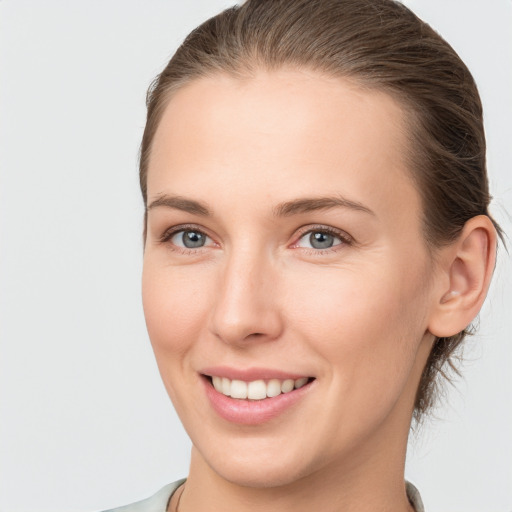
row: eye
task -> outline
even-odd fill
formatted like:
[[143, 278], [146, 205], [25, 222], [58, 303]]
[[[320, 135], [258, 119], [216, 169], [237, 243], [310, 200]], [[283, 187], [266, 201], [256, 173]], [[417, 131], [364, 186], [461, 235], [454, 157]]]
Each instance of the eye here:
[[173, 245], [183, 248], [189, 249], [193, 249], [200, 248], [204, 246], [212, 240], [209, 237], [200, 231], [191, 229], [184, 229], [174, 233], [169, 239]]
[[310, 248], [321, 250], [329, 249], [334, 247], [343, 243], [349, 243], [349, 240], [340, 233], [336, 233], [326, 229], [315, 229], [304, 233], [295, 245], [295, 247]]

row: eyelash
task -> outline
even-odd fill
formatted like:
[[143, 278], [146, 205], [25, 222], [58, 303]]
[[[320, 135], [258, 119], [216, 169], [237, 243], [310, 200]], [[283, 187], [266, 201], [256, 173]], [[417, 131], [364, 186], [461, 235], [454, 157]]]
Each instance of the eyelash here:
[[[301, 229], [299, 233], [291, 247], [294, 249], [301, 249], [307, 253], [315, 256], [328, 254], [339, 250], [344, 246], [348, 246], [353, 245], [354, 241], [352, 237], [346, 233], [329, 226], [321, 225], [311, 226], [311, 225]], [[172, 250], [182, 254], [194, 254], [204, 249], [204, 246], [196, 248], [184, 248], [169, 243], [172, 238], [180, 232], [191, 231], [198, 233], [210, 239], [212, 239], [205, 231], [193, 225], [178, 225], [166, 230], [159, 239], [160, 244], [168, 244]], [[300, 240], [310, 233], [321, 233], [330, 235], [340, 240], [340, 243], [328, 248], [321, 249], [298, 247]]]
[[197, 253], [204, 249], [204, 246], [196, 248], [190, 248], [180, 247], [168, 242], [177, 234], [181, 232], [192, 231], [200, 234], [210, 239], [212, 238], [201, 229], [194, 225], [186, 225], [182, 225], [174, 226], [165, 231], [159, 239], [160, 244], [168, 244], [171, 250], [179, 253], [188, 255]]
[[[354, 244], [353, 238], [345, 232], [325, 225], [310, 225], [303, 228], [302, 229], [292, 246], [295, 249], [301, 249], [310, 255], [319, 256], [331, 254], [340, 250], [345, 246], [349, 246]], [[340, 243], [328, 248], [321, 249], [297, 247], [298, 243], [307, 235], [312, 233], [321, 233], [330, 235], [340, 240]]]

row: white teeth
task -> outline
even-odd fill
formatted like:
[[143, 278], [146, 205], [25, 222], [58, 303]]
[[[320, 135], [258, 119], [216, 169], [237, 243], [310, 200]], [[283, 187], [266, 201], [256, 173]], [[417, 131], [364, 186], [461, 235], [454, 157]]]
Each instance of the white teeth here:
[[267, 389], [266, 393], [268, 397], [273, 397], [277, 396], [282, 393], [281, 392], [281, 383], [278, 379], [273, 379], [269, 381], [267, 385]]
[[222, 378], [222, 387], [221, 391], [224, 395], [228, 396], [232, 396], [230, 395], [231, 387], [231, 383], [230, 379], [226, 378]]
[[213, 385], [216, 390], [217, 391], [222, 393], [222, 378], [217, 376], [213, 376], [215, 377], [212, 377], [212, 381]]
[[212, 376], [212, 383], [215, 390], [225, 395], [238, 399], [261, 400], [270, 397], [275, 397], [282, 393], [288, 393], [295, 389], [299, 389], [308, 383], [309, 378], [303, 377], [295, 380], [291, 379], [280, 380], [278, 379], [271, 379], [267, 382], [261, 379], [249, 382], [245, 382], [240, 380], [231, 380], [225, 377]]
[[254, 400], [259, 400], [263, 399], [267, 397], [267, 386], [263, 380], [256, 380], [258, 381], [253, 381], [248, 384], [247, 389], [248, 387], [247, 396], [248, 398]]
[[295, 389], [298, 389], [302, 387], [307, 383], [308, 379], [309, 378], [304, 377], [303, 378], [297, 379], [294, 384]]
[[239, 399], [246, 399], [247, 395], [248, 387], [246, 382], [238, 380], [234, 380], [232, 381], [231, 382], [231, 397]]
[[294, 388], [294, 380], [292, 379], [288, 379], [284, 381], [283, 381], [281, 385], [281, 389], [282, 393], [286, 393], [292, 391]]

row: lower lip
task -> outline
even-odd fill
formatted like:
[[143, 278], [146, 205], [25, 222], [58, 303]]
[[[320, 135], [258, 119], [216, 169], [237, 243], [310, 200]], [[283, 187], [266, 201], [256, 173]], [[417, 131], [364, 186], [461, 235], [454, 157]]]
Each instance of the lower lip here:
[[216, 391], [209, 378], [203, 377], [203, 381], [205, 386], [206, 394], [213, 408], [218, 415], [229, 422], [246, 425], [257, 425], [267, 422], [283, 413], [295, 404], [308, 393], [314, 381], [308, 383], [302, 387], [287, 393], [283, 393], [277, 396], [260, 400], [252, 400], [234, 399]]

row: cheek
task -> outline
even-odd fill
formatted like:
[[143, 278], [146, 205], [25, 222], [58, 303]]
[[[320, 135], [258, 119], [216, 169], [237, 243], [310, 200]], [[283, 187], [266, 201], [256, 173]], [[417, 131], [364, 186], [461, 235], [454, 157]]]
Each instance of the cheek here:
[[358, 332], [362, 334], [374, 330], [382, 332], [387, 329], [398, 330], [403, 322], [411, 323], [414, 317], [423, 317], [423, 304], [422, 291], [417, 279], [411, 279], [390, 268], [386, 269], [380, 268], [359, 269], [356, 273], [349, 269], [331, 269], [327, 272], [314, 272], [304, 273], [300, 281], [291, 279], [289, 284], [290, 296], [288, 300], [297, 318], [307, 314], [308, 319], [301, 322], [321, 329], [325, 328], [333, 334], [343, 338], [349, 333]]
[[[386, 418], [409, 414], [408, 405], [417, 385], [414, 372], [417, 351], [424, 333], [424, 302], [412, 282], [397, 274], [393, 277], [392, 268], [388, 273], [367, 269], [364, 274], [341, 273], [323, 281], [323, 293], [310, 293], [309, 305], [298, 306], [295, 315], [301, 319], [302, 332], [315, 352], [325, 362], [322, 366], [327, 387], [325, 397], [327, 424], [325, 436], [337, 441], [341, 445], [350, 445], [371, 432], [375, 432]], [[312, 287], [321, 283], [318, 277], [311, 282]], [[327, 410], [327, 404], [333, 405]]]
[[426, 303], [421, 284], [422, 272], [409, 275], [396, 266], [376, 265], [354, 271], [347, 269], [331, 269], [327, 272], [313, 272], [295, 288], [291, 317], [298, 319], [296, 323], [316, 352], [329, 363], [333, 379], [341, 381], [340, 385], [351, 391], [357, 389], [364, 391], [365, 386], [371, 386], [378, 395], [385, 389], [396, 388], [403, 385], [414, 363], [416, 351], [426, 329]]
[[193, 341], [197, 336], [202, 324], [201, 317], [206, 309], [202, 303], [205, 297], [204, 280], [193, 271], [191, 266], [188, 272], [179, 272], [173, 267], [160, 265], [149, 257], [144, 262], [142, 285], [142, 295], [145, 318], [149, 335], [157, 360], [160, 366], [160, 357], [166, 353], [182, 353], [187, 351]]

